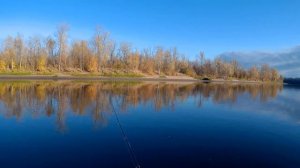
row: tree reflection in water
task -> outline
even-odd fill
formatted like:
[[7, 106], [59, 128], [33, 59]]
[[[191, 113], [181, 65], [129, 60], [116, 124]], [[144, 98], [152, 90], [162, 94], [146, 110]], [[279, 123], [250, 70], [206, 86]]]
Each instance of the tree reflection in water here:
[[208, 84], [200, 83], [196, 84], [188, 83], [143, 83], [121, 82], [75, 82], [65, 81], [61, 82], [29, 81], [27, 82], [0, 82], [0, 101], [1, 113], [8, 117], [15, 117], [19, 120], [25, 113], [29, 113], [33, 117], [47, 116], [48, 117], [55, 116], [59, 130], [64, 130], [66, 126], [65, 121], [67, 116], [66, 113], [70, 113], [78, 115], [87, 115], [91, 116], [95, 124], [106, 125], [108, 116], [112, 115], [112, 111], [110, 105], [110, 99], [117, 102], [121, 112], [125, 112], [128, 108], [135, 107], [141, 104], [151, 103], [155, 111], [160, 111], [161, 108], [166, 106], [174, 108], [177, 101], [183, 101], [192, 96], [197, 102], [197, 104], [200, 108], [209, 98], [215, 103], [235, 103], [240, 95], [249, 94], [251, 99], [266, 102], [271, 98], [275, 98], [279, 92], [283, 89], [283, 85], [269, 84]]

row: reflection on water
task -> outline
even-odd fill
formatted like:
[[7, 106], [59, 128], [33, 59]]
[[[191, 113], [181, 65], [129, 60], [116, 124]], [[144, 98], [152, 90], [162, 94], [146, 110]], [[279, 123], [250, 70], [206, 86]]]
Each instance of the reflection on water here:
[[79, 115], [89, 115], [95, 123], [102, 125], [107, 125], [107, 119], [112, 113], [110, 99], [119, 107], [121, 112], [126, 112], [129, 107], [135, 107], [140, 104], [144, 104], [148, 103], [152, 104], [155, 111], [159, 111], [166, 106], [175, 108], [176, 101], [184, 101], [189, 98], [194, 98], [196, 105], [200, 108], [207, 101], [211, 101], [214, 103], [222, 103], [235, 104], [239, 97], [248, 95], [247, 101], [254, 101], [267, 102], [268, 100], [276, 97], [278, 93], [282, 91], [283, 85], [261, 84], [207, 84], [203, 83], [195, 84], [173, 83], [146, 83], [94, 82], [90, 83], [78, 82], [43, 82], [2, 82], [0, 85], [0, 91], [1, 113], [7, 117], [15, 117], [18, 119], [25, 115], [29, 115], [35, 118], [42, 116], [55, 116], [58, 128], [63, 131], [66, 126], [65, 122], [68, 112]]
[[296, 87], [270, 84], [236, 84], [212, 83], [208, 84], [147, 82], [143, 83], [121, 82], [38, 81], [2, 82], [0, 84], [0, 161], [1, 167], [28, 167], [32, 168], [73, 167], [118, 167], [127, 168], [134, 167], [132, 157], [143, 167], [179, 167], [273, 167], [300, 167], [300, 113], [300, 89]]

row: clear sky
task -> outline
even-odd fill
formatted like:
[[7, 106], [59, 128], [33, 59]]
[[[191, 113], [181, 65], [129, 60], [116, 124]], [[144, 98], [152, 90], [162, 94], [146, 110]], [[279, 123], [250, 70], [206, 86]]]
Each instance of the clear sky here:
[[275, 51], [295, 46], [300, 44], [300, 0], [62, 0], [61, 0], [0, 0], [0, 40], [9, 35], [15, 35], [18, 31], [25, 36], [36, 35], [44, 35], [53, 34], [58, 24], [67, 23], [70, 25], [70, 36], [74, 39], [89, 39], [92, 35], [96, 25], [100, 25], [107, 30], [111, 32], [112, 37], [119, 42], [125, 41], [130, 42], [138, 48], [149, 47], [160, 45], [167, 47], [177, 46], [180, 51], [192, 58], [200, 51], [205, 51], [208, 57], [213, 57], [223, 52], [230, 51], [254, 51], [258, 50], [269, 51]]

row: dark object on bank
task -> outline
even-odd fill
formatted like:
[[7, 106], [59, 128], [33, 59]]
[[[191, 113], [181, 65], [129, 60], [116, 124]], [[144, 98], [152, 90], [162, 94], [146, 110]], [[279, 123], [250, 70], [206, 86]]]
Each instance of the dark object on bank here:
[[210, 81], [212, 80], [206, 77], [204, 78], [201, 79], [201, 80], [206, 83], [212, 82]]

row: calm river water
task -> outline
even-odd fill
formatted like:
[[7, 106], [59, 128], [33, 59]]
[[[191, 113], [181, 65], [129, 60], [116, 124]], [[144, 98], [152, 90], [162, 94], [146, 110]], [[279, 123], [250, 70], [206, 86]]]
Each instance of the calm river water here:
[[84, 168], [115, 167], [125, 168], [138, 167], [162, 168], [169, 167], [273, 167], [300, 167], [300, 88], [294, 86], [251, 84], [216, 84], [164, 83], [104, 82], [34, 81], [2, 82], [0, 88], [0, 166], [4, 168], [41, 168], [80, 167]]

